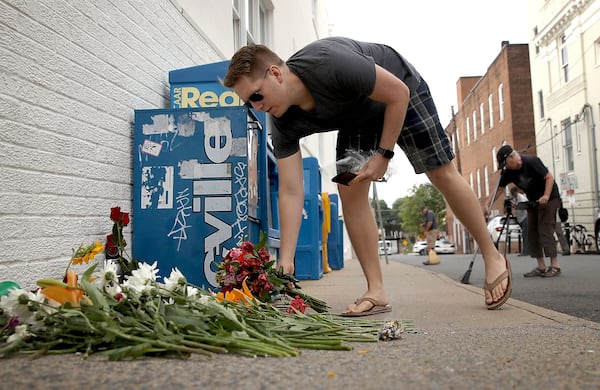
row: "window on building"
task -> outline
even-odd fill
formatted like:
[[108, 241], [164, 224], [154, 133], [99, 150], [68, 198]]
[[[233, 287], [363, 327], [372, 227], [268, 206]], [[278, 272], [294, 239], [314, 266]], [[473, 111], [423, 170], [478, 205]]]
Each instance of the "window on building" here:
[[596, 66], [600, 66], [600, 38], [594, 42], [594, 46], [595, 64]]
[[492, 129], [494, 125], [493, 114], [493, 98], [491, 93], [488, 97], [488, 102], [489, 120], [489, 128]]
[[242, 10], [240, 2], [242, 0], [233, 0], [233, 13], [232, 11], [233, 19], [233, 33], [234, 45], [235, 51], [243, 46], [243, 36], [242, 21], [241, 23], [242, 17], [242, 13], [241, 15]]
[[457, 127], [455, 131], [456, 141], [456, 146], [457, 148], [461, 146], [460, 141], [460, 129]]
[[553, 132], [554, 136], [553, 135], [554, 150], [557, 151], [555, 156], [555, 160], [559, 162], [561, 153], [557, 152], [560, 151], [560, 144], [559, 142], [560, 138], [560, 134], [558, 134], [558, 130], [556, 124], [553, 128]]
[[260, 35], [260, 42], [264, 44], [268, 44], [269, 16], [269, 12], [264, 6], [262, 1], [259, 8], [259, 13]]
[[562, 132], [564, 135], [564, 150], [565, 162], [566, 166], [565, 167], [567, 171], [574, 171], [574, 155], [573, 148], [572, 125], [569, 117], [561, 122]]
[[233, 24], [234, 46], [236, 50], [245, 45], [251, 43], [256, 43], [269, 44], [269, 40], [271, 27], [272, 11], [272, 6], [270, 0], [233, 0]]
[[544, 119], [545, 117], [544, 102], [543, 91], [541, 90], [539, 91], [538, 92], [538, 97], [539, 105], [540, 119]]
[[485, 196], [486, 198], [489, 197], [490, 193], [489, 188], [489, 179], [488, 164], [484, 165], [484, 182]]
[[496, 156], [497, 152], [496, 150], [496, 146], [495, 145], [492, 149], [492, 161], [493, 169], [495, 172], [498, 168]]
[[499, 115], [499, 122], [502, 122], [504, 119], [504, 105], [503, 88], [503, 84], [500, 84], [498, 88], [498, 96], [499, 103], [498, 101]]
[[575, 144], [576, 154], [580, 154], [582, 150], [582, 140], [583, 122], [583, 118], [581, 119], [576, 121], [575, 124]]
[[466, 119], [466, 142], [468, 146], [470, 143], [470, 119], [468, 116]]
[[477, 138], [477, 118], [475, 109], [472, 113], [473, 125], [473, 140], [475, 141]]
[[481, 183], [480, 170], [479, 167], [476, 171], [476, 178], [477, 192], [477, 196], [480, 200], [481, 198]]
[[258, 14], [259, 12], [259, 0], [245, 0], [246, 6], [247, 6], [246, 13], [246, 27], [247, 43], [260, 43], [260, 27]]
[[481, 133], [482, 135], [485, 134], [485, 126], [484, 107], [484, 103], [481, 103], [480, 106], [480, 113], [481, 129]]
[[568, 48], [567, 44], [566, 37], [565, 35], [562, 35], [561, 40], [560, 51], [561, 69], [562, 67], [563, 80], [566, 84], [569, 80], [569, 71], [568, 52]]
[[469, 181], [471, 189], [474, 191], [473, 177], [473, 173], [471, 173], [473, 172], [469, 173]]

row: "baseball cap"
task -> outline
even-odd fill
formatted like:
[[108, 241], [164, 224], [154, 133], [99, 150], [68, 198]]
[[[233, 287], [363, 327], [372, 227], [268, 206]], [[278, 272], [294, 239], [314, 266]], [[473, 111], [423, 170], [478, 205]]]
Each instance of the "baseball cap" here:
[[505, 167], [508, 156], [514, 151], [512, 147], [510, 145], [506, 144], [507, 145], [504, 145], [498, 150], [497, 155], [498, 168], [501, 169]]

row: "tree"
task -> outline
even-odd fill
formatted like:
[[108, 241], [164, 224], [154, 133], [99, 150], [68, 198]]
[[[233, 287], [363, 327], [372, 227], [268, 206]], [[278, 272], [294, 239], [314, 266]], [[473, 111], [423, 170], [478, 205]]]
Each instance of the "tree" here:
[[[385, 200], [379, 199], [379, 205], [383, 222], [383, 226], [388, 236], [391, 232], [400, 230], [399, 217], [397, 213], [389, 208]], [[374, 210], [377, 223], [379, 228], [379, 218], [377, 212], [376, 204], [375, 200], [370, 198], [371, 206]]]

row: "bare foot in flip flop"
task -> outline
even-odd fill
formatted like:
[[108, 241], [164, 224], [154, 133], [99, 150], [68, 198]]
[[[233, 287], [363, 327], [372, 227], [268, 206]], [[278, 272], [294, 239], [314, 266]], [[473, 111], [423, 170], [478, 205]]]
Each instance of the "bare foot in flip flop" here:
[[497, 263], [489, 267], [490, 269], [486, 269], [491, 275], [495, 275], [491, 281], [488, 281], [487, 274], [483, 286], [485, 297], [485, 302], [488, 309], [498, 309], [507, 301], [511, 294], [512, 290], [512, 274], [509, 261], [503, 257], [502, 259], [504, 264], [500, 265]]
[[293, 262], [292, 264], [285, 264], [282, 262], [277, 265], [277, 270], [282, 272], [284, 274], [288, 274], [293, 275], [295, 271]]
[[349, 307], [346, 312], [341, 313], [341, 316], [350, 317], [358, 317], [374, 315], [388, 312], [392, 311], [392, 308], [389, 304], [381, 302], [373, 298], [368, 297], [364, 297], [355, 301], [354, 304]]

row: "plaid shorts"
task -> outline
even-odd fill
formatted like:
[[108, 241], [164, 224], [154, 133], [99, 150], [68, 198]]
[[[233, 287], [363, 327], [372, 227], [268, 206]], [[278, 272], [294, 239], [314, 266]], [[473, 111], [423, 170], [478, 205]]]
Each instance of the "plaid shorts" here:
[[[455, 156], [448, 138], [441, 124], [429, 89], [425, 81], [421, 80], [419, 87], [411, 95], [403, 127], [397, 143], [403, 151], [412, 165], [416, 173], [420, 174], [446, 164], [452, 160]], [[337, 160], [343, 159], [348, 149], [369, 152], [377, 149], [382, 129], [378, 129], [378, 132], [366, 131], [349, 135], [338, 133], [337, 148]], [[343, 170], [338, 165], [338, 172]]]

